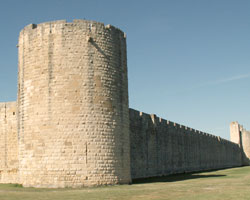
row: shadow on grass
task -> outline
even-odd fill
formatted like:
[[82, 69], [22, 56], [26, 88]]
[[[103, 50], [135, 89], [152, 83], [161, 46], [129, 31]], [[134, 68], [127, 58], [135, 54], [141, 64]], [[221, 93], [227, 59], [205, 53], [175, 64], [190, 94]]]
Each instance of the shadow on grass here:
[[144, 178], [134, 179], [132, 180], [132, 184], [150, 183], [161, 182], [174, 182], [187, 180], [203, 178], [213, 178], [224, 177], [227, 175], [203, 175], [193, 174], [189, 173], [191, 174], [183, 174], [173, 175], [157, 177]]

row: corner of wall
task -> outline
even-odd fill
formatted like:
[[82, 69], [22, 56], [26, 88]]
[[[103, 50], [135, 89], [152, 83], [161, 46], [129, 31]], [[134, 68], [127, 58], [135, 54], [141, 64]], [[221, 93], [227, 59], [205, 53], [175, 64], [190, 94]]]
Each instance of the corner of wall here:
[[236, 121], [232, 122], [230, 124], [230, 141], [231, 141], [239, 145], [240, 147], [241, 145], [241, 141], [242, 143], [241, 139], [240, 126], [238, 122]]

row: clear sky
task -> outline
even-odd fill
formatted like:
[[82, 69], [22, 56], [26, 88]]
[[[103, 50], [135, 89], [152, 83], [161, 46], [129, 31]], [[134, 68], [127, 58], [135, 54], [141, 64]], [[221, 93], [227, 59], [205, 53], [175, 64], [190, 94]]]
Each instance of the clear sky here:
[[130, 107], [148, 113], [154, 113], [158, 116], [196, 129], [228, 139], [229, 135], [229, 125], [231, 121], [237, 121], [244, 125], [246, 129], [250, 129], [250, 0], [129, 0], [5, 0], [1, 0], [0, 6], [0, 101], [15, 101], [17, 90], [17, 52], [18, 34], [23, 27], [29, 24], [64, 19], [71, 21], [75, 19], [85, 19], [94, 20], [117, 26], [127, 34], [128, 65], [129, 79], [129, 93]]

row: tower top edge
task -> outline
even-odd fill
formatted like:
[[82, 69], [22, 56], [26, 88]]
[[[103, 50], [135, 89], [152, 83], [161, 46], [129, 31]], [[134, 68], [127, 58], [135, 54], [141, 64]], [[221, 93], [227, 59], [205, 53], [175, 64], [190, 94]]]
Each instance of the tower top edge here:
[[114, 26], [109, 24], [105, 25], [104, 23], [95, 21], [94, 20], [76, 19], [75, 19], [71, 22], [66, 21], [68, 20], [62, 20], [50, 21], [37, 24], [30, 24], [26, 26], [22, 29], [20, 33], [24, 32], [25, 31], [31, 31], [40, 27], [45, 27], [43, 28], [54, 26], [59, 26], [63, 27], [70, 26], [87, 26], [91, 27], [94, 26], [105, 29], [109, 29], [111, 30], [120, 32], [124, 34], [124, 36], [126, 36], [124, 32], [120, 29]]
[[238, 121], [233, 121], [229, 124], [232, 125], [239, 125]]

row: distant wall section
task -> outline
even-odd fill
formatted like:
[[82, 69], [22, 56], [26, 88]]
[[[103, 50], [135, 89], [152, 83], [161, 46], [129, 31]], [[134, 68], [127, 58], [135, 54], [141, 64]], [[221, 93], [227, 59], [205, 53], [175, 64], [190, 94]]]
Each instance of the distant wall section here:
[[241, 154], [242, 152], [239, 146], [234, 143], [221, 138], [186, 127], [160, 118], [155, 115], [150, 115], [131, 109], [130, 110], [130, 131], [131, 151], [131, 175], [133, 179], [167, 175], [171, 174], [207, 170], [233, 167], [242, 165], [242, 158]]
[[18, 181], [17, 172], [18, 174], [18, 142], [17, 129], [16, 108], [16, 102], [8, 102], [6, 103], [0, 103], [0, 183], [17, 183]]
[[237, 123], [239, 122], [231, 122], [230, 125], [230, 141], [231, 141], [241, 146], [242, 146], [241, 141], [241, 137], [240, 128], [241, 128], [239, 124]]
[[248, 159], [250, 158], [250, 131], [248, 131], [244, 129], [241, 131], [242, 143], [243, 150], [245, 154]]
[[242, 158], [244, 166], [245, 165], [249, 165], [250, 163], [250, 131], [247, 130], [241, 125], [237, 122], [231, 122], [230, 127], [230, 137], [231, 141], [237, 144], [242, 148], [243, 156]]

